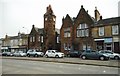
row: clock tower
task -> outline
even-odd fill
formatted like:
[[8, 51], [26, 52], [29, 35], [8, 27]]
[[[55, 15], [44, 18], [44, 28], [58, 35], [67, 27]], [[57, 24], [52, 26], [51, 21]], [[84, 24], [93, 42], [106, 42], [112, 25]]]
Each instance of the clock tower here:
[[55, 27], [56, 17], [53, 12], [51, 5], [49, 5], [46, 9], [46, 13], [44, 15], [44, 48], [45, 52], [46, 50], [50, 50], [55, 49]]

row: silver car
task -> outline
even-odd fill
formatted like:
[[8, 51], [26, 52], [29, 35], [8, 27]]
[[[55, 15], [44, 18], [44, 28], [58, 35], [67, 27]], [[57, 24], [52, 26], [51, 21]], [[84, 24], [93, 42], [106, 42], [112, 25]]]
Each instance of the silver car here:
[[31, 50], [28, 50], [27, 55], [28, 57], [32, 56], [35, 57], [39, 57], [37, 56], [43, 57], [44, 53], [41, 51], [33, 49], [29, 49]]
[[105, 54], [108, 54], [111, 59], [115, 59], [116, 60], [120, 59], [120, 54], [112, 52], [112, 51], [105, 50], [102, 50], [98, 52]]
[[13, 55], [16, 56], [21, 56], [22, 57], [27, 55], [25, 52], [21, 51], [16, 51], [16, 53], [15, 51]]

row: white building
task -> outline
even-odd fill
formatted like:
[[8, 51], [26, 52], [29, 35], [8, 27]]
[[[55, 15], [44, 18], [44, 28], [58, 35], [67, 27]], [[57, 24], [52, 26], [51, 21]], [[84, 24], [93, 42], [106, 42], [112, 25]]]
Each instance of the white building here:
[[4, 51], [11, 51], [12, 52], [19, 51], [23, 50], [23, 51], [27, 49], [28, 41], [28, 35], [26, 34], [18, 33], [18, 35], [16, 36], [10, 36], [6, 35], [4, 39], [3, 38], [1, 42], [2, 46], [1, 44], [1, 50]]

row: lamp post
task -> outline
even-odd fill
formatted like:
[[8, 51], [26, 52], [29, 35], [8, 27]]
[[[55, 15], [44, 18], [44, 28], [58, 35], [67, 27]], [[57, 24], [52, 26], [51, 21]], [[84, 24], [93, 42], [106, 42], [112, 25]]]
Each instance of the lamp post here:
[[28, 48], [28, 34], [27, 36], [28, 32], [28, 28], [24, 27], [22, 27], [22, 28], [27, 30], [27, 34], [25, 34], [24, 40], [24, 42], [25, 40], [24, 45], [26, 45], [26, 51]]
[[21, 27], [27, 30], [27, 35], [28, 33], [28, 28], [24, 27]]

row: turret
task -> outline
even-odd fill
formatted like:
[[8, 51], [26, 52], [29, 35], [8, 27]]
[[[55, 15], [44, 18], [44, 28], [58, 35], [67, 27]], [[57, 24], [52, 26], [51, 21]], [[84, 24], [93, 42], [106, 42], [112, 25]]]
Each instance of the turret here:
[[44, 36], [44, 40], [45, 50], [52, 49], [56, 48], [55, 47], [55, 27], [56, 17], [53, 12], [51, 5], [49, 5], [46, 9], [46, 13], [44, 15], [44, 31], [45, 35]]

